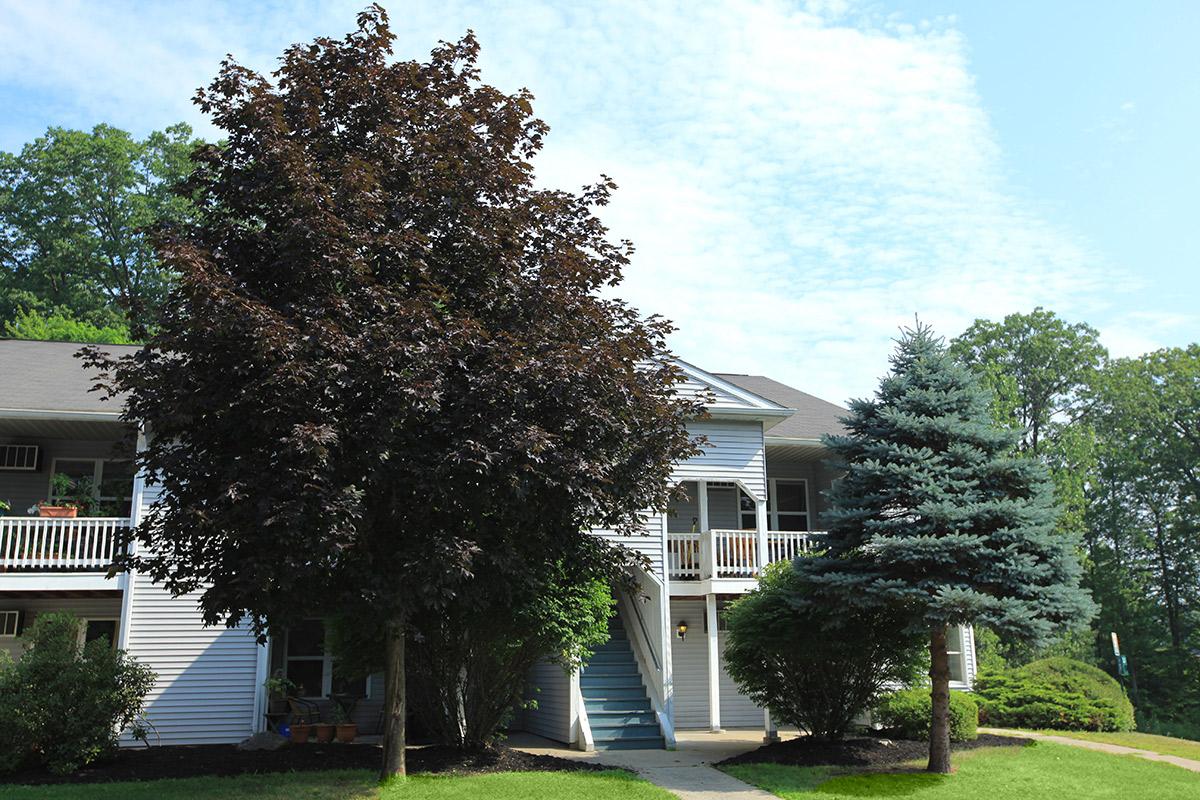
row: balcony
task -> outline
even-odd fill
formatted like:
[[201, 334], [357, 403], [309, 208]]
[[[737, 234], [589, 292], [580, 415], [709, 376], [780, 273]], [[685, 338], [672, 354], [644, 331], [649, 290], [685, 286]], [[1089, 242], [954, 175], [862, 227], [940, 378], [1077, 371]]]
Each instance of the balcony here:
[[[710, 530], [700, 532], [667, 534], [667, 571], [675, 594], [676, 582], [753, 581], [766, 565], [777, 561], [790, 560], [818, 546], [824, 532], [794, 531]], [[746, 588], [731, 585], [727, 588]]]
[[0, 572], [58, 572], [105, 571], [113, 563], [118, 540], [131, 526], [130, 518], [110, 517], [59, 518], [34, 517], [0, 517]]

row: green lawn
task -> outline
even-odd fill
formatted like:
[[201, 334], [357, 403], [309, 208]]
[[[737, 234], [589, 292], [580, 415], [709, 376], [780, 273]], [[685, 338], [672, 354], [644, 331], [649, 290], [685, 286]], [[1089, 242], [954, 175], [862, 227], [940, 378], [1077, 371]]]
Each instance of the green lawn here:
[[955, 755], [956, 773], [950, 776], [928, 775], [915, 767], [910, 771], [877, 772], [791, 767], [764, 764], [727, 767], [726, 772], [788, 800], [848, 800], [866, 797], [914, 800], [962, 800], [967, 797], [1000, 800], [1195, 800], [1200, 796], [1200, 774], [1130, 756], [1116, 756], [1047, 742], [1023, 748], [991, 748]]
[[1098, 732], [1038, 730], [1037, 733], [1060, 736], [1091, 741], [1108, 743], [1146, 750], [1166, 755], [1171, 755], [1200, 761], [1200, 741], [1195, 741], [1139, 732]]
[[7, 800], [204, 800], [397, 800], [455, 800], [486, 797], [490, 800], [557, 800], [562, 797], [583, 800], [674, 800], [672, 795], [625, 772], [570, 772], [502, 773], [463, 777], [416, 775], [380, 789], [372, 773], [361, 771], [341, 771], [259, 775], [222, 778], [202, 778], [138, 782], [28, 787], [0, 786], [0, 795]]

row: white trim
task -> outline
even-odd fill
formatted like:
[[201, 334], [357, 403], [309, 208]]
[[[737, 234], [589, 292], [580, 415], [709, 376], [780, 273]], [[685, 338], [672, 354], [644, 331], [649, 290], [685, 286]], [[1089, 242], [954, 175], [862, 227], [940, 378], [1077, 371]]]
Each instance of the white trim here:
[[[262, 732], [266, 726], [266, 715], [268, 698], [265, 686], [269, 670], [269, 650], [271, 643], [269, 636], [266, 642], [257, 645], [256, 658], [254, 705], [254, 717], [251, 727], [252, 732], [257, 733]], [[369, 688], [370, 681], [368, 677], [367, 683]]]
[[[788, 409], [762, 396], [747, 390], [706, 371], [679, 358], [675, 358], [674, 363], [688, 376], [734, 396], [752, 406], [758, 411], [785, 411], [787, 416], [795, 413], [795, 409]], [[734, 409], [722, 409], [722, 411], [729, 411]]]
[[[0, 610], [0, 639], [15, 639], [18, 634], [17, 632], [20, 626], [20, 618], [21, 612], [17, 610], [4, 609], [6, 610]], [[12, 633], [8, 634], [4, 633], [7, 623], [3, 620], [12, 619]]]
[[91, 411], [70, 411], [39, 409], [0, 408], [0, 418], [31, 419], [53, 419], [71, 421], [109, 421], [122, 422], [120, 411], [107, 412]]
[[715, 594], [705, 594], [708, 653], [708, 696], [710, 731], [715, 732], [721, 732], [719, 675], [720, 669], [719, 635], [716, 598]]
[[819, 439], [798, 437], [764, 436], [764, 442], [765, 446], [782, 445], [811, 446], [826, 449], [824, 443]]

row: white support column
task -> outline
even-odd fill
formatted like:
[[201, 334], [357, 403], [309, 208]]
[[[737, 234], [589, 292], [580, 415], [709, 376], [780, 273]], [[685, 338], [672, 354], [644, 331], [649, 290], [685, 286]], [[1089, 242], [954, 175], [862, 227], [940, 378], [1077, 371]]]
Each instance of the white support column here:
[[764, 733], [763, 742], [768, 744], [774, 742], [780, 741], [779, 735], [770, 713], [769, 709], [764, 709]]
[[707, 487], [707, 481], [702, 479], [696, 482], [697, 486], [698, 520], [700, 540], [701, 560], [701, 579], [710, 579], [716, 577], [715, 541], [709, 530], [709, 521]]
[[718, 619], [717, 614], [717, 599], [715, 594], [705, 595], [706, 605], [707, 635], [708, 645], [708, 683], [710, 731], [715, 732], [721, 732], [719, 680], [720, 669]]
[[[133, 623], [134, 594], [136, 579], [136, 571], [128, 568], [119, 579], [122, 590], [121, 617], [118, 625], [117, 648], [123, 650], [128, 650], [130, 633]], [[142, 522], [145, 485], [145, 475], [139, 471], [134, 478], [130, 515], [131, 525], [135, 528]], [[136, 450], [139, 454], [144, 451], [148, 445], [147, 433], [143, 427], [139, 427], [136, 439]], [[137, 540], [132, 538], [128, 545], [129, 554], [137, 554]]]
[[757, 498], [756, 503], [757, 556], [757, 569], [761, 573], [770, 562], [767, 539], [767, 505], [765, 500]]

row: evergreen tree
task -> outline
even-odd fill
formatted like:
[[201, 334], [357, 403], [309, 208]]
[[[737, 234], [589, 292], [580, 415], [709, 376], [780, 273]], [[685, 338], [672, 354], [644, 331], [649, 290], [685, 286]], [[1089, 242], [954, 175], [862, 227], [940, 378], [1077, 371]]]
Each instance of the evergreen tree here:
[[901, 609], [912, 628], [928, 634], [931, 661], [932, 707], [929, 772], [949, 772], [949, 666], [946, 643], [948, 625], [983, 624], [1029, 642], [1045, 641], [1056, 629], [1087, 622], [1093, 611], [1089, 596], [1079, 588], [1080, 568], [1070, 539], [1056, 532], [1053, 488], [1041, 462], [1013, 454], [1017, 433], [996, 428], [989, 413], [990, 395], [973, 373], [950, 356], [941, 339], [920, 324], [904, 332], [874, 399], [852, 401], [844, 435], [827, 437], [826, 443], [846, 473], [830, 492], [829, 549], [824, 558], [811, 561], [820, 581], [838, 590], [851, 611], [885, 605]]

